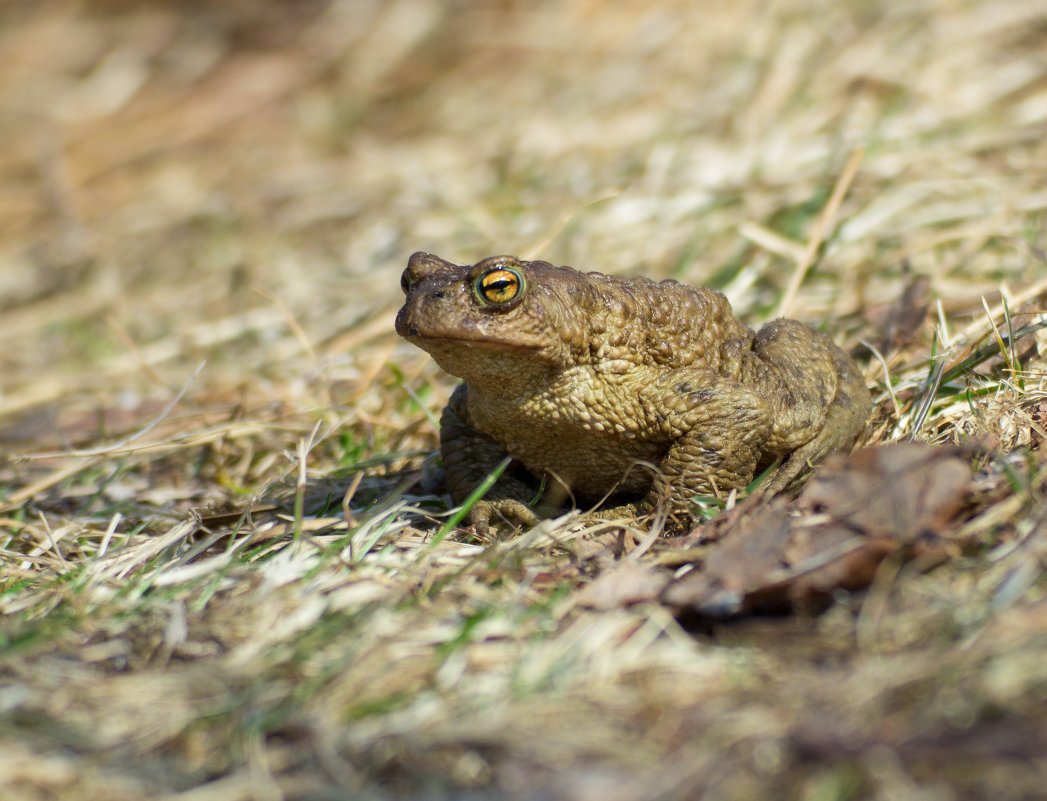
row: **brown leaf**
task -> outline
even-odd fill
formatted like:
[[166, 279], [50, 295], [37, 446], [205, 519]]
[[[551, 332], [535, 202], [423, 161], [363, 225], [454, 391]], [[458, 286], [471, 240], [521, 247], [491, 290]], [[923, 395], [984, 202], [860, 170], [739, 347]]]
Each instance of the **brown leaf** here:
[[913, 546], [918, 540], [930, 544], [966, 504], [971, 472], [960, 450], [912, 443], [865, 449], [827, 461], [796, 503], [801, 516], [791, 518], [785, 501], [779, 497], [755, 514], [739, 518], [710, 550], [704, 563], [668, 586], [662, 595], [663, 602], [680, 610], [712, 617], [790, 606], [830, 595], [836, 589], [858, 590], [870, 584], [881, 561], [891, 553], [907, 558], [917, 551]]
[[748, 601], [748, 608], [764, 608], [805, 602], [813, 598], [826, 597], [838, 588], [851, 591], [862, 589], [870, 584], [883, 558], [897, 549], [898, 543], [888, 538], [867, 538], [846, 529], [832, 525], [817, 525], [803, 530], [796, 527], [783, 555], [786, 566], [776, 575], [769, 576], [769, 583], [751, 592]]
[[669, 581], [668, 575], [645, 565], [628, 560], [620, 563], [610, 570], [604, 572], [599, 577], [582, 588], [575, 597], [579, 605], [600, 610], [607, 610], [656, 599]]
[[826, 511], [837, 522], [871, 537], [883, 537], [908, 542], [925, 532], [935, 533], [954, 517], [965, 503], [966, 489], [970, 481], [970, 467], [958, 448], [930, 446], [918, 443], [900, 443], [876, 448], [864, 448], [847, 455], [838, 455], [827, 461], [802, 494], [798, 506], [801, 510], [815, 512]]
[[890, 305], [872, 310], [866, 315], [881, 329], [876, 344], [882, 354], [886, 354], [895, 349], [913, 343], [925, 323], [930, 305], [929, 293], [931, 282], [927, 275], [910, 275], [903, 291]]
[[670, 584], [662, 596], [662, 601], [673, 607], [684, 607], [712, 617], [722, 617], [744, 611], [744, 598], [767, 583], [768, 577], [782, 567], [782, 552], [788, 543], [791, 527], [784, 499], [779, 497], [752, 516], [741, 518], [742, 524], [727, 531], [722, 541], [712, 548], [704, 565]]

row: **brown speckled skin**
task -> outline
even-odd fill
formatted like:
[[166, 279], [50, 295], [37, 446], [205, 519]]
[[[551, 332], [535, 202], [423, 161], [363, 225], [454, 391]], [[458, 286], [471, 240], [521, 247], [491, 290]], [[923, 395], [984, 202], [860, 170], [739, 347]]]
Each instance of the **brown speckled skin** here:
[[[498, 256], [471, 266], [454, 265], [428, 253], [412, 255], [401, 280], [407, 298], [395, 321], [397, 333], [430, 353], [443, 369], [463, 379], [442, 415], [441, 448], [450, 493], [460, 503], [508, 453], [516, 463], [473, 510], [472, 520], [484, 527], [493, 513], [528, 524], [537, 518], [526, 504], [535, 497], [538, 477], [548, 478], [544, 505], [555, 505], [568, 496], [584, 507], [608, 497], [637, 499], [637, 505], [617, 507], [619, 513], [651, 511], [664, 502], [675, 513], [686, 515], [689, 498], [747, 486], [759, 470], [782, 458], [765, 489], [778, 492], [829, 451], [850, 448], [862, 432], [871, 410], [871, 397], [854, 362], [825, 335], [793, 320], [776, 319], [755, 333], [734, 317], [722, 294], [668, 280], [656, 283], [644, 278], [620, 278]], [[497, 307], [482, 300], [473, 286], [482, 274], [509, 267], [524, 277], [524, 287], [514, 302]]]

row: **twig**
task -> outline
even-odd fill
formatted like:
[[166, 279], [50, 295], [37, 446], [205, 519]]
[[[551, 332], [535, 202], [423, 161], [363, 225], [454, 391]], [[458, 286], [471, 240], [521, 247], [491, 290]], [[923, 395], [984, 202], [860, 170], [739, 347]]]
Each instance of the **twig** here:
[[864, 153], [864, 147], [859, 147], [852, 154], [839, 177], [828, 201], [817, 218], [813, 232], [803, 252], [802, 258], [794, 270], [776, 313], [777, 317], [787, 316], [794, 302], [804, 278], [818, 251], [842, 201], [855, 176]]
[[561, 215], [554, 225], [549, 228], [545, 235], [525, 249], [521, 254], [521, 258], [526, 260], [533, 259], [546, 250], [571, 220], [575, 218], [582, 210], [607, 200], [615, 198], [622, 194], [624, 190], [620, 189], [613, 189], [602, 193], [578, 205]]
[[123, 448], [141, 438], [160, 424], [183, 398], [206, 364], [206, 360], [200, 363], [187, 381], [175, 396], [154, 419], [145, 426], [122, 440], [115, 443], [90, 449], [44, 452], [19, 456], [18, 460], [34, 460], [67, 457], [88, 457], [106, 455]]

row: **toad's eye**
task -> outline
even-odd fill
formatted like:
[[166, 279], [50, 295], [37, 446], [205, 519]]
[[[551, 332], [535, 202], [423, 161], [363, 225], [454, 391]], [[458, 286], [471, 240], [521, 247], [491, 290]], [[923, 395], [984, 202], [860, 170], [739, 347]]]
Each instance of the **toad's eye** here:
[[489, 271], [478, 278], [476, 285], [477, 294], [484, 300], [493, 304], [505, 304], [517, 298], [523, 286], [522, 276], [516, 270], [505, 268], [500, 268]]

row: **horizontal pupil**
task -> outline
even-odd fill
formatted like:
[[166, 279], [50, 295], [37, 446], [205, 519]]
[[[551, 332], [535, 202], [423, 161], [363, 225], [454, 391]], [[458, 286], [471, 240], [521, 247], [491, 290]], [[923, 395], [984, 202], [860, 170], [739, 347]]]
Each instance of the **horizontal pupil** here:
[[514, 272], [507, 270], [494, 270], [481, 277], [477, 285], [477, 290], [488, 300], [494, 303], [505, 303], [516, 297], [520, 290], [522, 280]]

